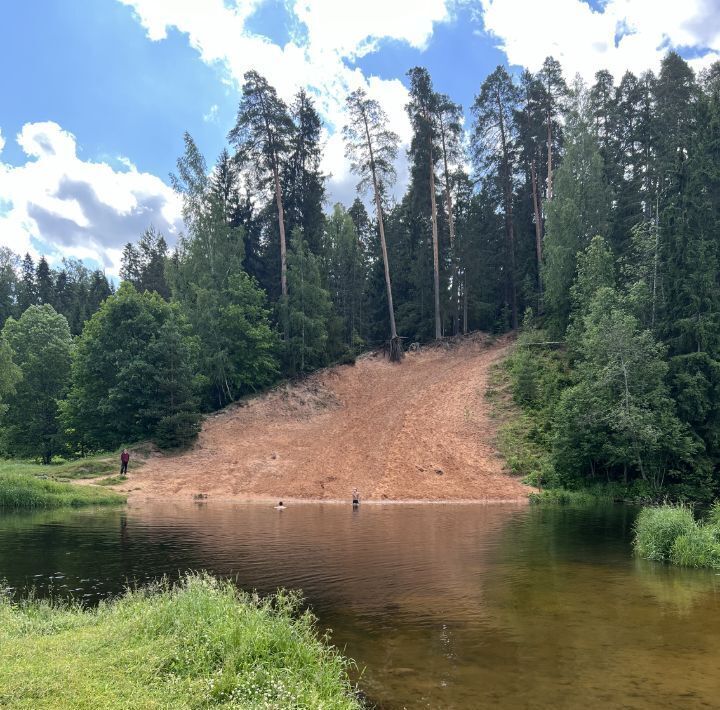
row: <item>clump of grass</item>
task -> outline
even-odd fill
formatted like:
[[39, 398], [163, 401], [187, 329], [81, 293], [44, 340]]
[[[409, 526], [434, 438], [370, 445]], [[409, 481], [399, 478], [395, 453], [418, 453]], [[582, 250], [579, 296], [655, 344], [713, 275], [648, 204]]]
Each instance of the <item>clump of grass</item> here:
[[95, 485], [104, 486], [112, 486], [127, 482], [127, 478], [119, 475], [115, 475], [110, 477], [101, 479], [93, 482]]
[[101, 707], [106, 708], [176, 708], [227, 707], [253, 709], [323, 708], [329, 710], [350, 710], [362, 707], [347, 675], [351, 664], [317, 631], [315, 618], [308, 612], [300, 612], [300, 595], [284, 592], [264, 599], [238, 591], [231, 583], [218, 581], [204, 574], [189, 575], [174, 588], [165, 583], [127, 593], [124, 597], [93, 609], [34, 601], [18, 604], [0, 600], [0, 706], [11, 708]]
[[612, 497], [605, 492], [598, 490], [573, 490], [562, 488], [550, 488], [537, 492], [533, 492], [529, 494], [528, 499], [533, 504], [585, 505], [612, 501]]
[[720, 569], [720, 530], [714, 526], [706, 525], [698, 525], [676, 538], [670, 552], [670, 561], [678, 566]]
[[634, 548], [637, 554], [646, 559], [658, 561], [668, 561], [674, 544], [678, 537], [690, 533], [697, 528], [692, 511], [688, 507], [680, 505], [665, 505], [657, 507], [646, 507], [641, 510], [635, 522]]
[[634, 546], [636, 553], [647, 559], [662, 561], [669, 561], [680, 566], [720, 569], [720, 503], [716, 502], [704, 522], [697, 521], [689, 508], [682, 506], [665, 505], [652, 508], [644, 508], [636, 519]]
[[38, 478], [34, 476], [16, 473], [0, 472], [0, 508], [25, 508], [34, 509], [41, 508], [46, 509], [70, 506], [74, 507], [92, 505], [105, 505], [122, 503], [126, 500], [124, 496], [112, 491], [101, 490], [93, 487], [76, 485]]

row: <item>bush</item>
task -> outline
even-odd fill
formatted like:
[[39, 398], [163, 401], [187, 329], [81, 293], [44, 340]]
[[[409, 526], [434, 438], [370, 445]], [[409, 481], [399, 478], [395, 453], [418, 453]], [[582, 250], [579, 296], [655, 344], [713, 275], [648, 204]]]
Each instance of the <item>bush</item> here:
[[695, 567], [720, 569], [720, 542], [718, 538], [718, 530], [711, 526], [696, 526], [678, 537], [673, 544], [670, 554], [670, 560], [676, 565], [688, 567]]
[[659, 507], [650, 507], [642, 509], [635, 523], [634, 549], [638, 555], [649, 560], [662, 561], [670, 560], [673, 546], [678, 537], [695, 531], [697, 526], [691, 510], [684, 506], [663, 505]]

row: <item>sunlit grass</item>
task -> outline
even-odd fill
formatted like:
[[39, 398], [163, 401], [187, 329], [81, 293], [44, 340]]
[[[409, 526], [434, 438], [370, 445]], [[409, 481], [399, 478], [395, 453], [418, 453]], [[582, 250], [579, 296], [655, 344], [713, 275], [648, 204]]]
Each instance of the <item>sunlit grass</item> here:
[[91, 609], [33, 601], [18, 605], [0, 600], [0, 706], [11, 708], [199, 708], [216, 707], [256, 709], [322, 708], [327, 710], [361, 708], [347, 675], [350, 662], [318, 635], [315, 619], [309, 612], [301, 612], [299, 595], [283, 592], [265, 599], [239, 592], [231, 583], [217, 581], [206, 575], [190, 575], [174, 588], [165, 583], [151, 588], [129, 592], [119, 600]]

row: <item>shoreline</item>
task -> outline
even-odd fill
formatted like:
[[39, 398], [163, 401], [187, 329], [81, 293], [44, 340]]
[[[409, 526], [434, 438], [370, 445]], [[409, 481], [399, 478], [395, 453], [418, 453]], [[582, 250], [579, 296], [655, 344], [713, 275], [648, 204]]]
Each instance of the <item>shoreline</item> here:
[[[145, 503], [156, 503], [160, 502], [206, 504], [211, 503], [275, 505], [281, 499], [287, 508], [287, 504], [298, 505], [311, 505], [324, 504], [353, 507], [351, 498], [343, 499], [337, 498], [327, 499], [319, 498], [251, 496], [209, 496], [201, 498], [189, 498], [185, 496], [147, 496], [137, 497], [130, 495], [128, 501], [128, 506]], [[519, 498], [477, 498], [447, 499], [362, 499], [358, 509], [367, 506], [377, 507], [387, 505], [488, 505], [501, 504], [530, 505], [528, 496]], [[530, 487], [528, 495], [533, 491]]]

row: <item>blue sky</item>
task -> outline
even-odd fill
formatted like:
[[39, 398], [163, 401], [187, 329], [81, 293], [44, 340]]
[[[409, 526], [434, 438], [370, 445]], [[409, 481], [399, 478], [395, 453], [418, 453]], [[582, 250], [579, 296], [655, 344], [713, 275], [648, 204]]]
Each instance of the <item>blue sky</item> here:
[[[548, 53], [560, 58], [569, 76], [577, 72], [589, 79], [598, 68], [607, 67], [619, 77], [626, 67], [635, 71], [656, 67], [665, 47], [680, 47], [698, 68], [709, 63], [720, 49], [720, 0], [689, 0], [681, 4], [633, 0], [533, 0], [366, 0], [363, 4], [336, 0], [20, 0], [1, 4], [0, 14], [0, 245], [46, 254], [55, 262], [63, 256], [76, 256], [116, 274], [122, 245], [152, 223], [173, 239], [182, 228], [179, 202], [168, 187], [168, 176], [181, 152], [183, 131], [190, 131], [211, 165], [234, 119], [243, 71], [257, 67], [287, 99], [302, 84], [314, 95], [327, 125], [325, 166], [331, 200], [351, 201], [355, 181], [348, 173], [338, 129], [343, 124], [343, 98], [349, 90], [362, 85], [384, 105], [392, 126], [407, 143], [410, 129], [404, 114], [406, 71], [417, 64], [428, 67], [437, 88], [468, 108], [484, 77], [499, 63], [534, 70]], [[401, 156], [398, 191], [403, 189], [403, 161]]]

